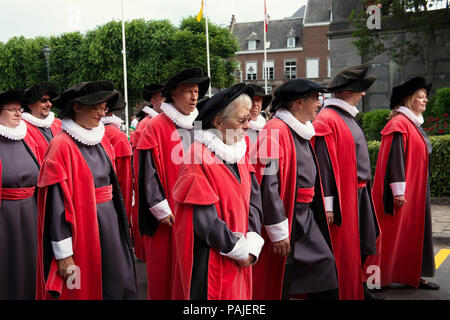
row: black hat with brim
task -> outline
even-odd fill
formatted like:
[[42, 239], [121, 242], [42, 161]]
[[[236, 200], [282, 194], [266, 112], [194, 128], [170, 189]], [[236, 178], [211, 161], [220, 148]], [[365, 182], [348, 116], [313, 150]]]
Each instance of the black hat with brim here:
[[155, 93], [162, 92], [164, 87], [163, 85], [157, 83], [153, 84], [145, 85], [144, 87], [142, 96], [144, 100], [149, 101], [151, 100], [153, 94]]
[[363, 65], [354, 66], [346, 68], [342, 70], [334, 77], [331, 80], [327, 87], [328, 91], [333, 93], [343, 91], [363, 92], [369, 89], [372, 85], [375, 82], [376, 78], [367, 74], [369, 66], [368, 64], [361, 64]]
[[28, 105], [30, 105], [40, 100], [45, 94], [49, 95], [50, 99], [55, 99], [58, 95], [58, 93], [57, 88], [55, 84], [50, 82], [41, 82], [30, 87], [25, 90], [25, 94], [23, 106], [27, 111], [28, 109]]
[[254, 90], [249, 86], [243, 83], [239, 83], [232, 86], [216, 94], [212, 97], [208, 99], [205, 103], [200, 109], [196, 121], [202, 121], [202, 127], [204, 128], [209, 126], [214, 118], [218, 113], [224, 109], [234, 100], [242, 94], [247, 94], [252, 99], [254, 95]]
[[18, 102], [22, 104], [24, 100], [24, 90], [22, 89], [11, 89], [13, 90], [9, 90], [0, 92], [0, 107], [9, 102]]
[[174, 90], [181, 84], [197, 84], [199, 89], [198, 100], [202, 99], [205, 95], [209, 87], [210, 81], [210, 77], [205, 77], [201, 68], [197, 67], [193, 67], [188, 69], [183, 70], [172, 76], [167, 82], [165, 86], [162, 91], [162, 95], [166, 98], [166, 102], [170, 103], [173, 102], [171, 95]]
[[263, 100], [262, 105], [262, 110], [266, 109], [270, 104], [272, 100], [272, 95], [270, 94], [265, 94], [264, 90], [261, 86], [253, 84], [248, 84], [254, 91], [255, 92], [254, 97], [259, 96], [257, 97], [262, 97]]
[[53, 100], [54, 106], [59, 109], [67, 109], [72, 108], [73, 104], [76, 102], [89, 106], [94, 106], [107, 101], [107, 107], [110, 108], [114, 107], [119, 97], [119, 92], [115, 90], [112, 81], [93, 81], [91, 82], [82, 82], [75, 85], [66, 90]]
[[305, 79], [294, 79], [286, 82], [276, 89], [274, 93], [274, 98], [272, 102], [271, 112], [275, 112], [279, 108], [287, 104], [292, 101], [299, 99], [304, 98], [316, 92], [322, 93], [326, 93], [329, 91], [325, 87], [315, 82]]
[[415, 92], [420, 89], [426, 89], [428, 96], [432, 87], [432, 83], [427, 83], [426, 79], [422, 77], [415, 77], [400, 85], [393, 88], [392, 92], [390, 105], [390, 109], [394, 109], [397, 106], [401, 104], [403, 99], [411, 95]]
[[126, 103], [124, 97], [116, 90], [113, 91], [115, 91], [118, 93], [119, 93], [119, 95], [115, 104], [111, 107], [110, 107], [108, 112], [113, 112], [117, 111], [122, 110], [126, 107]]

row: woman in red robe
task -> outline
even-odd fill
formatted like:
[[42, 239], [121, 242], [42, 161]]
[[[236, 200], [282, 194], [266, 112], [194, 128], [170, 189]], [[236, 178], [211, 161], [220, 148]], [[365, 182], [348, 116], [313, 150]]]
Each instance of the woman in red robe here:
[[381, 229], [382, 235], [378, 245], [381, 250], [381, 255], [370, 257], [369, 264], [377, 264], [380, 260], [381, 286], [385, 286], [391, 283], [400, 283], [415, 287], [434, 290], [439, 289], [438, 285], [420, 277], [433, 277], [435, 269], [432, 239], [430, 200], [430, 164], [431, 144], [424, 130], [421, 126], [424, 121], [422, 115], [426, 108], [427, 98], [432, 86], [422, 77], [416, 77], [399, 86], [394, 87], [391, 100], [392, 117], [382, 131], [382, 139], [377, 164], [373, 188], [373, 199]]

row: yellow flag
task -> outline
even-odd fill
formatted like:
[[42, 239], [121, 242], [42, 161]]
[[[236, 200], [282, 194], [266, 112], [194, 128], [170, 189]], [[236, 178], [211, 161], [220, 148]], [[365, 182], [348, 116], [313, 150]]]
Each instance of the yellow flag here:
[[197, 21], [200, 22], [202, 17], [203, 11], [204, 1], [202, 0], [201, 7], [201, 8], [197, 16]]

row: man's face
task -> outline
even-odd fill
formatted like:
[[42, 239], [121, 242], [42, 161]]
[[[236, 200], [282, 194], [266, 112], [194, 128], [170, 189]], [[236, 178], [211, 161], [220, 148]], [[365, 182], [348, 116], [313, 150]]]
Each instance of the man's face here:
[[51, 110], [52, 104], [50, 101], [50, 95], [46, 94], [44, 94], [41, 98], [41, 99], [30, 105], [29, 106], [32, 115], [37, 118], [42, 119], [43, 119], [47, 118]]
[[162, 92], [157, 92], [153, 94], [150, 101], [153, 106], [154, 110], [159, 113], [161, 110], [160, 108], [162, 103], [165, 101], [165, 97], [162, 96]]
[[198, 84], [182, 84], [177, 86], [177, 87], [172, 93], [173, 104], [178, 111], [185, 115], [188, 115], [195, 110], [197, 104], [199, 93]]
[[252, 107], [250, 111], [251, 116], [251, 120], [255, 121], [260, 113], [262, 108], [263, 98], [260, 96], [254, 96], [252, 100]]

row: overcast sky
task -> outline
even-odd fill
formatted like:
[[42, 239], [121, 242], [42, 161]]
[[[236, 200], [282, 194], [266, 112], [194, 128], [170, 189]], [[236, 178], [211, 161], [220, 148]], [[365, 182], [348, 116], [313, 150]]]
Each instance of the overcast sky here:
[[[114, 19], [121, 20], [121, 0], [18, 0], [12, 1], [0, 0], [0, 41], [5, 42], [13, 36], [23, 36], [30, 38], [40, 35], [45, 36], [57, 35], [66, 32], [78, 31], [83, 32], [87, 31]], [[201, 6], [201, 0], [124, 0], [125, 21], [140, 18], [151, 20], [169, 19], [174, 25], [178, 25], [182, 18], [192, 15], [197, 15]], [[238, 22], [258, 21], [263, 19], [264, 13], [264, 0], [206, 0], [208, 17], [213, 23], [225, 26], [229, 25], [233, 13]], [[306, 4], [306, 0], [266, 0], [267, 12], [272, 20], [281, 19], [292, 16], [302, 5]]]

